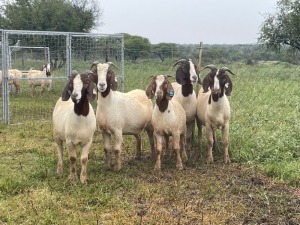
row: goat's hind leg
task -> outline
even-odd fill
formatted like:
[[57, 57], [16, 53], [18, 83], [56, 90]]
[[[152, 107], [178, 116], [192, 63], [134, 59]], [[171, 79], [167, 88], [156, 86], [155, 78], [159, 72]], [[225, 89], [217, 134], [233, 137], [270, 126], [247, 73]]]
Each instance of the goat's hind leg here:
[[136, 154], [135, 158], [139, 160], [142, 158], [142, 148], [141, 139], [141, 135], [139, 134], [134, 134], [134, 136], [136, 140]]
[[105, 164], [108, 169], [111, 169], [112, 165], [112, 160], [111, 143], [111, 134], [103, 130], [101, 130], [104, 146], [105, 160]]
[[58, 162], [57, 163], [57, 173], [60, 178], [63, 172], [63, 141], [59, 139], [55, 139], [55, 140], [57, 147]]

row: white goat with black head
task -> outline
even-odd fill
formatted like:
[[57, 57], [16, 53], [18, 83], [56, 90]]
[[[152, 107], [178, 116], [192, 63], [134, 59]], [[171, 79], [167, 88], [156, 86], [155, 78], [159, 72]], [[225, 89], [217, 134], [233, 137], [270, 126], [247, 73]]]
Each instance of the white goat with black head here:
[[197, 101], [196, 94], [194, 90], [194, 84], [198, 83], [201, 84], [199, 76], [199, 71], [197, 67], [191, 59], [179, 59], [172, 67], [179, 65], [176, 71], [176, 82], [173, 82], [172, 85], [174, 89], [174, 96], [173, 98], [180, 102], [184, 109], [186, 113], [186, 124], [187, 128], [186, 135], [186, 148], [189, 156], [191, 156], [191, 148], [195, 124], [197, 105]]
[[153, 126], [156, 139], [156, 151], [157, 157], [155, 166], [155, 170], [161, 170], [161, 161], [162, 143], [165, 137], [171, 135], [173, 138], [173, 147], [176, 154], [176, 160], [177, 158], [176, 166], [179, 170], [183, 169], [182, 161], [181, 156], [181, 151], [186, 160], [185, 143], [185, 137], [186, 117], [185, 112], [182, 106], [176, 99], [172, 99], [174, 92], [172, 85], [169, 81], [165, 75], [158, 75], [153, 77], [151, 81], [147, 87], [146, 92], [147, 96], [151, 99], [155, 96], [156, 98], [156, 102], [153, 111], [152, 118], [151, 122]]
[[69, 179], [73, 179], [77, 178], [76, 171], [76, 146], [79, 145], [82, 147], [81, 160], [81, 167], [80, 182], [85, 183], [87, 179], [87, 164], [89, 151], [92, 143], [94, 133], [96, 129], [96, 120], [94, 110], [90, 103], [96, 96], [93, 92], [94, 86], [93, 82], [89, 80], [89, 75], [93, 73], [89, 71], [79, 75], [76, 71], [74, 71], [66, 84], [62, 94], [62, 97], [58, 99], [53, 112], [53, 134], [57, 147], [58, 158], [57, 171], [58, 175], [61, 175], [63, 170], [63, 141], [66, 141], [66, 145], [69, 153], [70, 171]]
[[141, 132], [145, 129], [148, 135], [153, 158], [155, 153], [153, 131], [151, 124], [151, 119], [153, 108], [152, 101], [148, 99], [144, 91], [139, 89], [124, 93], [117, 91], [117, 84], [114, 73], [110, 67], [115, 65], [110, 62], [104, 63], [94, 62], [91, 68], [94, 74], [93, 79], [97, 86], [98, 95], [96, 115], [97, 124], [101, 131], [104, 143], [104, 149], [106, 157], [106, 163], [109, 168], [112, 164], [111, 141], [111, 135], [114, 135], [114, 144], [113, 148], [116, 159], [115, 168], [117, 171], [121, 169], [121, 148], [123, 141], [123, 135], [133, 135], [136, 139], [136, 158], [141, 158]]
[[227, 96], [230, 96], [233, 88], [232, 82], [230, 78], [226, 73], [227, 72], [234, 74], [231, 70], [225, 67], [218, 69], [213, 65], [207, 65], [202, 69], [210, 68], [211, 72], [207, 74], [202, 83], [202, 87], [199, 92], [197, 100], [197, 112], [198, 134], [198, 144], [201, 152], [202, 148], [202, 125], [205, 125], [206, 129], [206, 135], [208, 147], [207, 163], [213, 163], [213, 158], [212, 151], [215, 139], [215, 131], [220, 128], [222, 132], [222, 140], [224, 151], [223, 159], [225, 163], [230, 163], [229, 152], [228, 154], [229, 136], [229, 122], [231, 114], [230, 104]]

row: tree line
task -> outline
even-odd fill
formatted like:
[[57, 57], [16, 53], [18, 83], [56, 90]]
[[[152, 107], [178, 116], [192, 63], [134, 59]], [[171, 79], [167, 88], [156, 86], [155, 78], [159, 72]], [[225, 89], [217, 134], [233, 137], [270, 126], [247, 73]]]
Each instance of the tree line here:
[[[259, 32], [258, 43], [254, 45], [206, 45], [204, 42], [203, 59], [209, 61], [223, 62], [234, 61], [244, 61], [249, 64], [262, 60], [283, 61], [296, 64], [300, 63], [299, 57], [300, 43], [300, 0], [277, 0], [277, 12], [274, 14], [267, 14]], [[8, 0], [0, 5], [0, 28], [11, 30], [41, 30], [71, 32], [82, 32], [89, 33], [94, 29], [103, 26], [102, 20], [103, 10], [96, 0]], [[124, 34], [125, 58], [134, 61], [145, 58], [157, 58], [163, 61], [168, 58], [179, 58], [183, 57], [194, 58], [198, 58], [199, 46], [195, 44], [181, 45], [174, 43], [167, 43], [151, 44], [147, 38], [139, 36], [133, 36], [129, 34]]]

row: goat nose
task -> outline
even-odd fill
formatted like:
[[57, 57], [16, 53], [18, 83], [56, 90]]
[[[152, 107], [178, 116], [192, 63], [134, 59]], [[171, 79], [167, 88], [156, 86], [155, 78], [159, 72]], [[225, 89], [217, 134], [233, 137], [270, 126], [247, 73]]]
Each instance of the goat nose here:
[[102, 88], [105, 84], [106, 83], [99, 83], [99, 84]]
[[198, 80], [198, 76], [197, 75], [193, 75], [192, 77], [194, 80]]

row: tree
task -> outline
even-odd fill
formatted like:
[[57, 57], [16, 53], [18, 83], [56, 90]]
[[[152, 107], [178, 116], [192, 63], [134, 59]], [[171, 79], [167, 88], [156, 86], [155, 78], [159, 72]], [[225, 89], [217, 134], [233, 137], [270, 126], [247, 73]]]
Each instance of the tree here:
[[159, 57], [162, 62], [163, 62], [165, 58], [170, 57], [168, 58], [172, 58], [179, 53], [177, 53], [178, 51], [176, 45], [177, 44], [171, 43], [158, 43], [160, 44], [153, 45], [152, 48], [152, 52]]
[[101, 21], [102, 11], [95, 0], [16, 0], [2, 6], [0, 16], [0, 26], [2, 29], [23, 30], [41, 30], [54, 31], [77, 32], [88, 32], [97, 26], [102, 25]]
[[127, 56], [132, 60], [135, 61], [139, 58], [147, 56], [151, 48], [151, 45], [149, 39], [141, 37], [142, 36], [132, 36], [128, 34], [124, 34], [124, 38], [125, 54]]
[[294, 50], [300, 50], [300, 0], [279, 0], [277, 3], [277, 13], [273, 15], [271, 14], [267, 14], [266, 19], [262, 25], [261, 29], [261, 33], [259, 39], [260, 42], [268, 44], [267, 46], [276, 50], [280, 50], [283, 45], [289, 46]]

